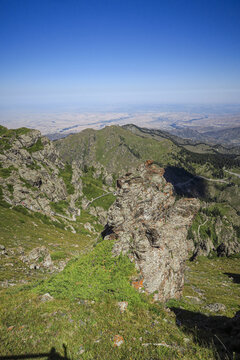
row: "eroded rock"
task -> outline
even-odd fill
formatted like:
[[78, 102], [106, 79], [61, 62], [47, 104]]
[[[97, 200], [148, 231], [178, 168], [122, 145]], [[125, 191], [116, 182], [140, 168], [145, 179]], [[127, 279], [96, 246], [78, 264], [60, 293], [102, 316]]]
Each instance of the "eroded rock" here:
[[188, 247], [186, 239], [189, 225], [190, 226], [195, 215], [199, 209], [200, 203], [198, 199], [181, 198], [180, 200], [176, 200], [173, 191], [173, 186], [164, 179], [164, 169], [158, 167], [149, 162], [139, 167], [135, 174], [128, 173], [117, 181], [118, 188], [116, 201], [109, 209], [107, 224], [103, 233], [104, 238], [113, 238], [117, 239], [112, 252], [117, 256], [121, 253], [126, 254], [134, 261], [139, 271], [145, 290], [150, 293], [155, 293], [154, 297], [158, 300], [164, 301], [170, 298], [177, 298], [181, 295], [184, 281], [185, 260], [187, 259], [188, 251]]

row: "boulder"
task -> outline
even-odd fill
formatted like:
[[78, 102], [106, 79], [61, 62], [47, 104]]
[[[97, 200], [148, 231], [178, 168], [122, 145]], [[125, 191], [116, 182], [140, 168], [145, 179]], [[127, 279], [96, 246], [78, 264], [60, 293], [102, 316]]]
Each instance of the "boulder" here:
[[35, 269], [37, 270], [41, 268], [51, 270], [53, 269], [53, 263], [50, 254], [48, 250], [45, 246], [43, 246], [35, 248], [26, 255], [21, 256], [20, 259], [30, 267], [30, 269]]

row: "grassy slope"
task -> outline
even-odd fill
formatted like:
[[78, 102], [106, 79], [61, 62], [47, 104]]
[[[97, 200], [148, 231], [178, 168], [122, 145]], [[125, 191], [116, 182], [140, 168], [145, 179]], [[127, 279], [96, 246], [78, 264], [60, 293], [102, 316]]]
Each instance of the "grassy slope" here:
[[163, 166], [172, 162], [172, 158], [170, 154], [178, 152], [178, 147], [174, 145], [171, 141], [164, 139], [160, 142], [153, 139], [142, 138], [134, 134], [129, 131], [117, 126], [110, 126], [98, 131], [88, 129], [55, 142], [56, 146], [64, 160], [71, 161], [75, 159], [85, 160], [88, 163], [97, 161], [104, 165], [109, 170], [113, 172], [118, 173], [123, 170], [127, 170], [150, 158], [163, 164]]
[[0, 257], [0, 281], [9, 280], [14, 283], [23, 280], [31, 281], [32, 279], [44, 276], [45, 275], [35, 271], [30, 272], [24, 263], [19, 260], [19, 254], [16, 253], [17, 248], [22, 247], [25, 253], [35, 248], [43, 245], [47, 247], [54, 259], [68, 259], [78, 255], [87, 247], [88, 248], [93, 244], [93, 240], [97, 237], [96, 233], [90, 233], [84, 228], [83, 224], [89, 222], [94, 226], [97, 232], [101, 231], [102, 227], [97, 223], [97, 219], [82, 210], [81, 216], [77, 218], [77, 222], [68, 222], [76, 229], [76, 234], [46, 223], [50, 220], [47, 218], [38, 218], [36, 214], [30, 213], [26, 215], [20, 212], [0, 206], [0, 226], [1, 230], [0, 237], [0, 244], [4, 245], [7, 250], [12, 249], [15, 253], [11, 255], [11, 250], [8, 257], [4, 256]]
[[[72, 359], [148, 359], [152, 358], [161, 359], [217, 359], [212, 348], [212, 335], [205, 330], [205, 336], [198, 332], [198, 328], [191, 329], [177, 322], [175, 313], [170, 311], [161, 304], [152, 304], [151, 297], [139, 294], [132, 288], [128, 279], [133, 270], [131, 263], [125, 257], [113, 260], [109, 255], [110, 243], [99, 243], [93, 253], [87, 254], [70, 264], [64, 271], [39, 285], [30, 287], [16, 287], [2, 290], [0, 294], [1, 305], [0, 310], [1, 319], [0, 330], [1, 341], [0, 346], [0, 354], [19, 354], [47, 352], [53, 347], [63, 356], [63, 343], [67, 348], [68, 356]], [[169, 302], [168, 306], [173, 307], [179, 311], [187, 310], [189, 317], [194, 316], [197, 312], [209, 314], [205, 307], [209, 303], [220, 302], [226, 306], [226, 310], [218, 315], [233, 316], [235, 311], [239, 309], [239, 284], [234, 283], [225, 273], [234, 273], [239, 274], [240, 270], [238, 259], [212, 259], [200, 258], [198, 262], [190, 263], [184, 293], [182, 300]], [[127, 300], [129, 304], [127, 311], [121, 314], [117, 305], [117, 300]], [[40, 299], [40, 294], [48, 291], [54, 296], [54, 300], [44, 303]], [[125, 340], [120, 348], [114, 347], [114, 335], [120, 335]], [[186, 296], [197, 296], [201, 298], [201, 303], [196, 305]], [[153, 345], [158, 343], [166, 344], [171, 347]], [[204, 297], [196, 293], [196, 289], [204, 294]], [[146, 347], [142, 344], [151, 344]], [[118, 281], [121, 286], [117, 286]]]
[[[135, 272], [131, 263], [125, 258], [112, 259], [110, 255], [111, 243], [102, 242], [93, 251], [81, 256], [70, 263], [62, 273], [50, 276], [39, 273], [30, 273], [16, 256], [10, 256], [1, 262], [1, 279], [29, 280], [32, 285], [16, 286], [0, 290], [0, 355], [6, 355], [49, 352], [53, 346], [63, 356], [63, 343], [67, 348], [67, 355], [72, 359], [146, 359], [150, 358], [173, 359], [216, 359], [208, 334], [204, 338], [198, 330], [189, 328], [184, 325], [180, 326], [175, 314], [160, 304], [152, 304], [151, 297], [139, 294], [132, 288], [130, 278]], [[169, 306], [188, 311], [188, 316], [193, 316], [197, 312], [209, 314], [205, 307], [209, 303], [220, 302], [226, 306], [226, 310], [218, 314], [232, 317], [239, 308], [239, 284], [233, 282], [226, 273], [240, 274], [239, 259], [212, 259], [200, 258], [197, 262], [188, 264], [189, 268], [182, 300], [170, 302]], [[54, 258], [59, 256], [59, 251], [67, 257], [72, 257], [80, 254], [93, 243], [93, 237], [88, 233], [80, 234], [81, 224], [87, 222], [94, 224], [95, 219], [84, 212], [78, 220], [79, 233], [75, 234], [43, 223], [40, 219], [26, 215], [14, 210], [0, 207], [1, 242], [7, 249], [22, 245], [26, 251], [43, 244], [49, 248]], [[128, 301], [129, 305], [127, 311], [121, 314], [117, 305], [118, 300]], [[115, 334], [123, 337], [125, 343], [119, 348], [113, 347]], [[54, 300], [44, 303], [40, 299], [40, 295], [46, 292], [54, 296]], [[198, 296], [201, 300], [201, 304], [195, 304], [186, 296]], [[152, 345], [144, 346], [145, 343], [156, 344], [160, 343], [170, 345], [170, 347]], [[203, 297], [196, 293], [196, 288], [204, 293]], [[46, 277], [48, 278], [39, 284], [39, 279]], [[5, 265], [13, 262], [14, 267]], [[36, 283], [31, 282], [35, 279]]]
[[[86, 198], [92, 202], [91, 206], [95, 207], [99, 206], [103, 208], [104, 210], [108, 210], [109, 208], [115, 200], [115, 196], [112, 194], [105, 195], [105, 194], [109, 192], [109, 190], [104, 181], [102, 177], [102, 174], [97, 178], [94, 177], [94, 170], [96, 170], [92, 167], [89, 168], [85, 167], [85, 170], [81, 178], [83, 186], [83, 194]], [[104, 196], [98, 199], [95, 198], [97, 198], [103, 195], [104, 195]], [[114, 182], [113, 187], [115, 187], [115, 183]], [[92, 201], [94, 198], [95, 199], [97, 200]]]

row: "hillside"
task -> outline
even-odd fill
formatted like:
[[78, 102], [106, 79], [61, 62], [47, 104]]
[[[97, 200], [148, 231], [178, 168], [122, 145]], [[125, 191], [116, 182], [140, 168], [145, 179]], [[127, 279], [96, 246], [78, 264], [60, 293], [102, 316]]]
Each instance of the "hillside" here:
[[[76, 161], [81, 167], [100, 164], [115, 178], [127, 171], [131, 171], [139, 164], [148, 159], [152, 159], [156, 163], [165, 168], [165, 179], [172, 183], [176, 192], [180, 196], [192, 196], [200, 198], [202, 209], [189, 234], [194, 242], [195, 246], [194, 254], [201, 253], [208, 256], [211, 252], [217, 253], [220, 245], [225, 242], [222, 253], [232, 253], [239, 251], [239, 220], [240, 204], [239, 199], [240, 195], [239, 191], [240, 179], [238, 175], [240, 164], [236, 154], [219, 154], [214, 147], [207, 146], [211, 149], [205, 153], [187, 150], [186, 145], [180, 144], [180, 140], [162, 131], [136, 127], [135, 125], [126, 125], [122, 127], [116, 126], [107, 127], [101, 130], [85, 130], [79, 134], [71, 135], [54, 143], [60, 154], [67, 162]], [[207, 250], [196, 250], [200, 247]], [[214, 211], [218, 214], [216, 218]]]
[[[204, 154], [215, 154], [232, 155], [235, 157], [240, 154], [240, 147], [232, 145], [226, 146], [221, 145], [225, 142], [221, 142], [221, 138], [219, 138], [219, 142], [217, 141], [218, 137], [216, 136], [216, 141], [210, 141], [207, 136], [202, 135], [198, 133], [198, 137], [196, 140], [192, 134], [194, 131], [187, 128], [181, 135], [174, 135], [174, 133], [156, 129], [151, 129], [139, 127], [135, 125], [130, 124], [122, 126], [126, 129], [140, 136], [149, 137], [160, 141], [164, 139], [169, 139], [177, 145], [185, 149], [195, 153]], [[222, 134], [226, 130], [222, 130]]]
[[220, 143], [235, 146], [239, 146], [240, 132], [240, 127], [233, 127], [231, 128], [227, 128], [223, 130], [221, 129], [217, 130], [213, 131], [215, 130], [208, 131], [204, 133], [204, 136], [213, 138], [214, 139]]
[[71, 162], [74, 160], [78, 162], [81, 166], [87, 165], [87, 166], [99, 163], [105, 167], [109, 173], [113, 173], [117, 174], [135, 168], [138, 164], [151, 158], [159, 162], [164, 166], [170, 164], [174, 165], [175, 163], [172, 154], [177, 154], [180, 149], [167, 139], [163, 139], [159, 142], [153, 139], [144, 139], [119, 126], [109, 126], [99, 130], [87, 129], [77, 134], [71, 135], [54, 143], [62, 158], [66, 161]]
[[40, 356], [57, 359], [151, 359], [239, 359], [239, 247], [239, 170], [234, 159], [230, 159], [224, 172], [212, 153], [206, 162], [203, 155], [192, 154], [168, 139], [135, 134], [126, 129], [113, 126], [98, 131], [88, 130], [53, 143], [36, 131], [24, 128], [12, 130], [1, 127], [0, 142], [0, 185], [0, 227], [0, 315], [1, 356]]

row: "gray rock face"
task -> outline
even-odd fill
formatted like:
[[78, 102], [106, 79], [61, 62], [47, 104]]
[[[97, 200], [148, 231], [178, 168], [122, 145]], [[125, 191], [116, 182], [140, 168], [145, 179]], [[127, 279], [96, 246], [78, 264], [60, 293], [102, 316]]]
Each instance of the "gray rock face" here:
[[40, 132], [36, 130], [30, 130], [25, 134], [16, 136], [9, 139], [10, 148], [0, 153], [0, 159], [1, 167], [9, 169], [9, 175], [5, 177], [0, 177], [0, 183], [3, 193], [3, 199], [7, 202], [14, 206], [21, 205], [32, 211], [39, 211], [49, 216], [54, 215], [51, 206], [51, 202], [68, 201], [69, 207], [66, 211], [66, 215], [79, 215], [79, 210], [75, 205], [76, 201], [82, 193], [81, 172], [73, 162], [72, 171], [72, 184], [74, 187], [74, 194], [69, 195], [64, 181], [60, 174], [60, 170], [64, 168], [64, 165], [60, 159], [57, 151], [53, 145], [46, 137], [42, 137]]
[[194, 216], [199, 209], [201, 203], [196, 199], [184, 199], [176, 200], [173, 191], [173, 186], [164, 179], [164, 170], [154, 165], [152, 165], [150, 161], [140, 167], [135, 174], [127, 174], [118, 180], [117, 200], [109, 209], [107, 225], [103, 234], [106, 238], [117, 238], [113, 251], [114, 255], [127, 254], [134, 263], [140, 272], [140, 279], [146, 291], [150, 293], [155, 293], [154, 297], [157, 300], [165, 301], [170, 298], [178, 298], [181, 294], [184, 281], [184, 265], [188, 252], [188, 245], [186, 240], [188, 228], [190, 226]]
[[100, 224], [105, 225], [107, 220], [107, 211], [106, 211], [101, 207], [95, 207], [97, 208], [92, 207], [90, 208], [89, 209], [89, 213], [94, 216], [98, 217], [98, 221]]

